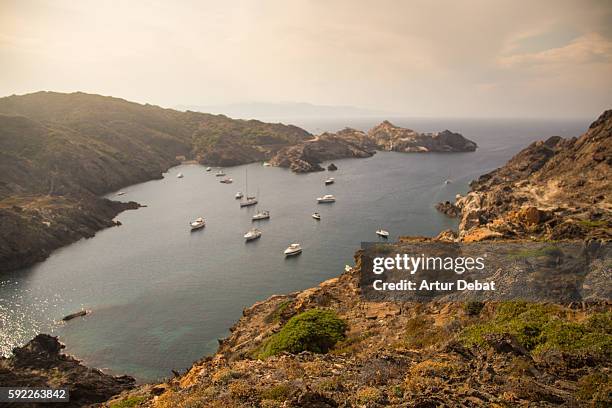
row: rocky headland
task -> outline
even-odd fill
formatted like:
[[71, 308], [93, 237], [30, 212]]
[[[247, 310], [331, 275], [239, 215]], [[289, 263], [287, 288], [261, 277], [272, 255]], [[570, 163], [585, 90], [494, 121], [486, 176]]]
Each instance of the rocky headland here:
[[[217, 354], [197, 362], [185, 373], [156, 386], [147, 386], [128, 391], [107, 402], [108, 407], [131, 400], [148, 407], [380, 407], [385, 406], [406, 407], [609, 406], [612, 402], [612, 306], [607, 300], [575, 302], [563, 305], [545, 303], [460, 301], [419, 303], [366, 301], [361, 295], [360, 281], [361, 253], [357, 251], [353, 268], [315, 287], [286, 295], [275, 295], [244, 310], [228, 338], [221, 340]], [[462, 218], [471, 213], [462, 200], [490, 204], [477, 206], [480, 216], [463, 219], [458, 232], [444, 230], [434, 241], [470, 241], [481, 236], [480, 228], [492, 229], [494, 220], [512, 221], [512, 227], [486, 237], [523, 242], [551, 237], [609, 241], [610, 112], [605, 112], [581, 138], [566, 140], [556, 138], [533, 144], [502, 167], [474, 182], [470, 194], [457, 200]], [[402, 237], [396, 245], [427, 241], [431, 238]], [[554, 187], [545, 197], [537, 193], [544, 186]], [[558, 208], [563, 208], [539, 219], [541, 212]], [[567, 223], [578, 228], [560, 227]]]
[[418, 133], [413, 130], [395, 126], [388, 121], [384, 121], [367, 132], [347, 128], [335, 133], [327, 132], [293, 146], [286, 147], [278, 151], [269, 162], [273, 165], [288, 168], [297, 173], [325, 170], [319, 165], [323, 161], [344, 158], [363, 158], [372, 156], [377, 150], [410, 153], [449, 152], [474, 152], [477, 147], [476, 143], [467, 139], [460, 134], [447, 130], [435, 133]]
[[[65, 346], [55, 337], [44, 334], [40, 334], [24, 346], [15, 348], [10, 358], [0, 357], [0, 386], [25, 387], [35, 387], [68, 388], [70, 401], [66, 403], [57, 403], [58, 406], [73, 407], [81, 407], [104, 402], [114, 395], [133, 388], [135, 384], [134, 378], [127, 376], [112, 376], [95, 369], [84, 366], [80, 361], [61, 352]], [[23, 407], [30, 407], [40, 406], [40, 404], [33, 404], [21, 403], [16, 405]]]
[[458, 196], [455, 203], [441, 203], [436, 207], [447, 214], [460, 217], [459, 238], [464, 241], [476, 241], [487, 239], [504, 238], [508, 239], [523, 238], [542, 240], [557, 240], [571, 238], [591, 239], [598, 238], [609, 240], [612, 236], [612, 110], [608, 110], [597, 119], [581, 137], [566, 139], [557, 136], [533, 143], [513, 157], [506, 165], [480, 177], [470, 184], [470, 191], [464, 196]]

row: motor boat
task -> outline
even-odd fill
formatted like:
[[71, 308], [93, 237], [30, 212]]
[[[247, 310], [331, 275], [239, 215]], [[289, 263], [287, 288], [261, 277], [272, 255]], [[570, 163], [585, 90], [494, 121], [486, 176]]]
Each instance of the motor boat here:
[[383, 229], [380, 229], [376, 231], [376, 233], [377, 235], [384, 238], [388, 238], [389, 236], [389, 232]]
[[255, 200], [256, 198], [256, 196], [251, 196], [247, 195], [246, 198], [248, 200]]
[[246, 201], [240, 202], [240, 207], [247, 207], [252, 206], [257, 204], [259, 202], [255, 199], [247, 199]]
[[335, 181], [336, 180], [332, 177], [329, 178], [324, 181], [325, 185], [329, 185], [334, 183]]
[[177, 178], [183, 178], [184, 177], [182, 173], [178, 173], [177, 176]]
[[244, 197], [242, 196], [244, 196], [242, 192], [237, 192], [235, 195], [235, 199], [240, 199]]
[[121, 191], [116, 194], [117, 196], [121, 196], [125, 194], [125, 192], [123, 191]]
[[259, 229], [255, 228], [253, 228], [246, 233], [245, 232], [244, 237], [247, 242], [250, 241], [257, 239], [261, 237], [262, 233]]
[[264, 210], [256, 213], [256, 214], [252, 216], [252, 220], [254, 221], [261, 220], [265, 220], [270, 218], [270, 213], [268, 210]]
[[220, 170], [214, 175], [217, 177], [222, 177], [227, 175], [221, 170]]
[[317, 212], [316, 212], [312, 214], [312, 218], [317, 219], [315, 220], [320, 220], [321, 218], [320, 214]]
[[211, 167], [207, 167], [206, 170], [208, 172], [209, 172], [213, 169]]
[[196, 230], [205, 227], [205, 221], [201, 216], [190, 223], [191, 230]]
[[230, 184], [234, 181], [233, 180], [232, 178], [225, 177], [227, 178], [225, 178], [219, 181], [221, 182], [219, 183]]
[[263, 162], [263, 166], [266, 167], [270, 167], [271, 165], [271, 164], [267, 162]]
[[451, 184], [453, 182], [449, 179], [448, 179], [443, 183], [447, 184]]
[[332, 203], [336, 201], [336, 199], [334, 195], [328, 194], [322, 197], [318, 197], [317, 200], [318, 203]]
[[301, 245], [298, 243], [291, 243], [284, 252], [285, 256], [288, 257], [297, 255], [301, 253], [302, 251]]

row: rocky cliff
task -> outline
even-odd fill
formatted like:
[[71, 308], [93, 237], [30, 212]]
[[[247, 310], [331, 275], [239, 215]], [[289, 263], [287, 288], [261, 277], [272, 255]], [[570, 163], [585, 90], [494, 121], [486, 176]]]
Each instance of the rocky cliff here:
[[464, 196], [459, 196], [455, 203], [438, 205], [440, 209], [451, 213], [458, 212], [460, 217], [459, 236], [466, 241], [496, 238], [508, 238], [527, 237], [535, 239], [562, 239], [570, 237], [611, 239], [612, 221], [612, 110], [608, 110], [597, 119], [581, 137], [568, 139], [555, 136], [543, 141], [533, 143], [515, 156], [504, 166], [480, 177], [471, 183], [471, 191]]
[[[0, 386], [25, 387], [39, 387], [68, 388], [70, 401], [66, 403], [57, 403], [58, 406], [73, 407], [80, 407], [103, 402], [107, 400], [112, 396], [134, 387], [136, 381], [130, 376], [113, 376], [105, 374], [98, 370], [86, 367], [73, 357], [60, 353], [64, 346], [54, 337], [42, 334], [37, 336], [26, 345], [13, 349], [13, 356], [9, 358], [0, 357]], [[18, 406], [22, 407], [39, 406], [40, 404], [19, 403]]]
[[280, 150], [274, 155], [270, 162], [274, 165], [289, 168], [293, 171], [298, 173], [324, 170], [320, 165], [321, 161], [343, 158], [358, 158], [369, 157], [377, 150], [420, 153], [435, 152], [471, 152], [476, 150], [477, 144], [458, 134], [447, 130], [436, 133], [419, 133], [412, 130], [394, 126], [389, 121], [385, 121], [366, 132], [348, 128], [335, 133], [324, 133], [314, 138]]

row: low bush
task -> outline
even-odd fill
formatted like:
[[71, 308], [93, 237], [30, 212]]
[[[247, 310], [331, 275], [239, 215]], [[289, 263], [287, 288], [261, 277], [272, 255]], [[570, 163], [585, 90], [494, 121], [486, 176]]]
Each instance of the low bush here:
[[305, 351], [309, 351], [317, 353], [326, 353], [338, 342], [344, 339], [347, 326], [346, 322], [337, 317], [335, 311], [324, 309], [313, 309], [292, 317], [282, 328], [279, 332], [273, 335], [263, 346], [261, 350], [258, 354], [258, 358], [265, 358], [285, 352], [296, 354]]
[[612, 351], [612, 312], [594, 314], [584, 322], [575, 322], [568, 320], [568, 312], [557, 306], [515, 301], [498, 304], [494, 317], [490, 321], [466, 327], [460, 334], [460, 338], [465, 345], [470, 346], [485, 344], [485, 335], [492, 333], [508, 333], [516, 337], [520, 344], [528, 350], [537, 354], [547, 350], [602, 354], [609, 356]]

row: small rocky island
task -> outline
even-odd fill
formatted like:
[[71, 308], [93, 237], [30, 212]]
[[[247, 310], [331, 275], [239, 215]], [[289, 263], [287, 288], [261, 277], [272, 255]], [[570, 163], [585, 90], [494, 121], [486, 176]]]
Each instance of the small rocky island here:
[[347, 128], [335, 133], [326, 132], [309, 140], [303, 141], [295, 145], [286, 147], [278, 151], [269, 162], [273, 165], [288, 168], [297, 173], [301, 173], [325, 170], [319, 165], [323, 161], [344, 158], [363, 158], [372, 156], [377, 150], [411, 153], [446, 152], [472, 152], [476, 150], [477, 144], [458, 133], [447, 130], [434, 133], [420, 133], [413, 130], [396, 126], [388, 121], [384, 121], [367, 132]]

